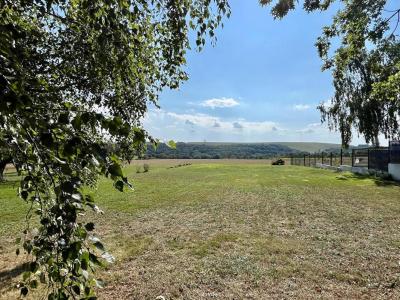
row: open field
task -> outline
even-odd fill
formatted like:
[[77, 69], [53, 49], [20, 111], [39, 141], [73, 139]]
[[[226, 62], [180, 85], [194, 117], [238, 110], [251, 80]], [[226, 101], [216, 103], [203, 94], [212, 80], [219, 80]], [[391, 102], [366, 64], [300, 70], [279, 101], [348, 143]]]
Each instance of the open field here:
[[[106, 215], [97, 217], [97, 232], [104, 240], [116, 258], [116, 263], [99, 272], [107, 287], [99, 291], [100, 299], [154, 299], [161, 295], [169, 299], [400, 299], [400, 187], [394, 184], [324, 170], [292, 166], [270, 166], [269, 161], [217, 160], [162, 160], [149, 161], [151, 172], [136, 174], [136, 165], [144, 162], [135, 162], [125, 170], [135, 184], [135, 191], [120, 193], [113, 189], [110, 181], [102, 180], [97, 191], [97, 200]], [[15, 195], [16, 176], [8, 176], [8, 182], [0, 185], [0, 299], [14, 299], [19, 294], [9, 286], [16, 282], [24, 256], [16, 258], [14, 240], [24, 219], [26, 208]], [[193, 165], [169, 168], [187, 162]]]

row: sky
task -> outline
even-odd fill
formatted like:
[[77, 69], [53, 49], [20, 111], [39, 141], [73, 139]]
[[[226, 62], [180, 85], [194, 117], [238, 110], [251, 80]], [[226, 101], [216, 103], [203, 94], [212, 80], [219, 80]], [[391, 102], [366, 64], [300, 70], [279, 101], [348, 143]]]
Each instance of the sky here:
[[[316, 107], [322, 102], [326, 103], [334, 95], [330, 72], [321, 72], [322, 63], [314, 45], [324, 25], [329, 25], [334, 11], [308, 14], [300, 9], [292, 12], [282, 20], [273, 20], [268, 7], [260, 7], [257, 0], [231, 0], [232, 16], [224, 21], [224, 27], [217, 32], [218, 39], [214, 47], [209, 43], [201, 53], [194, 50], [188, 51], [186, 70], [190, 79], [182, 85], [179, 90], [166, 90], [161, 94], [159, 103], [161, 110], [152, 106], [144, 120], [144, 127], [152, 136], [161, 140], [170, 140], [186, 142], [202, 141], [215, 142], [321, 142], [341, 143], [339, 133], [328, 131], [326, 124], [321, 124], [319, 112]], [[364, 143], [363, 138], [354, 137], [352, 144]]]

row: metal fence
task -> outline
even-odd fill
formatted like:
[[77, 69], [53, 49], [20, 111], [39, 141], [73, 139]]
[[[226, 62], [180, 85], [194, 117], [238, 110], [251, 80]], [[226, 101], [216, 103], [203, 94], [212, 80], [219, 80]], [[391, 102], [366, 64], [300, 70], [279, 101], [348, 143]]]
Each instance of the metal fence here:
[[340, 153], [332, 152], [324, 152], [309, 154], [304, 154], [300, 156], [295, 156], [291, 157], [291, 165], [314, 166], [318, 164], [331, 165], [329, 166], [352, 165], [352, 157], [351, 152], [346, 151], [341, 151]]
[[400, 164], [400, 141], [393, 141], [389, 143], [389, 159], [390, 163], [399, 164]]
[[340, 152], [325, 152], [309, 154], [303, 154], [302, 156], [292, 157], [291, 162], [292, 165], [297, 165], [314, 167], [318, 164], [333, 166], [338, 166], [345, 165], [353, 167], [360, 167], [388, 172], [388, 166], [390, 162], [396, 163], [400, 163], [400, 142], [392, 142], [389, 147], [353, 149], [348, 151], [342, 149]]

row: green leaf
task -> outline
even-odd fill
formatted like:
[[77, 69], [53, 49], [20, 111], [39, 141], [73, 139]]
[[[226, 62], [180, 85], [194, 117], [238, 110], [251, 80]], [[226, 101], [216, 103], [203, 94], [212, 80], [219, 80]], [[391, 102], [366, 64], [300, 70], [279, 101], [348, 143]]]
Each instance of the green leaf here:
[[97, 241], [93, 243], [94, 246], [101, 251], [105, 251], [105, 247], [104, 246], [101, 242]]
[[81, 290], [80, 289], [79, 285], [75, 284], [77, 285], [73, 285], [72, 287], [72, 291], [73, 290], [75, 294], [80, 295]]
[[176, 149], [176, 143], [172, 140], [168, 141], [166, 144], [169, 148]]
[[24, 286], [25, 287], [22, 287], [20, 291], [22, 296], [26, 296], [28, 293], [28, 288]]
[[82, 275], [87, 281], [89, 277], [89, 275], [88, 271], [84, 270], [82, 270]]
[[99, 279], [95, 279], [96, 286], [100, 288], [104, 288], [105, 284], [103, 283], [105, 282]]
[[29, 284], [32, 289], [36, 289], [38, 286], [38, 281], [37, 280], [33, 280], [29, 283], [31, 284]]
[[112, 176], [117, 177], [123, 177], [123, 174], [122, 169], [120, 165], [121, 164], [115, 163], [114, 163], [109, 166], [108, 171]]
[[20, 193], [21, 198], [26, 201], [29, 195], [29, 194], [26, 190], [22, 190]]
[[29, 268], [32, 273], [34, 273], [38, 270], [39, 266], [37, 262], [32, 262], [29, 264]]
[[81, 116], [79, 115], [77, 115], [72, 121], [71, 123], [74, 129], [78, 131], [81, 130], [82, 121], [81, 120]]
[[116, 181], [114, 184], [115, 188], [121, 192], [123, 192], [124, 182], [120, 180]]
[[93, 231], [95, 227], [94, 223], [90, 222], [86, 224], [85, 227], [87, 231]]
[[106, 252], [105, 251], [102, 255], [102, 258], [108, 262], [109, 263], [114, 263], [115, 259], [110, 253]]
[[29, 271], [27, 271], [22, 274], [23, 281], [26, 281], [29, 277], [30, 279], [31, 273], [30, 271]]

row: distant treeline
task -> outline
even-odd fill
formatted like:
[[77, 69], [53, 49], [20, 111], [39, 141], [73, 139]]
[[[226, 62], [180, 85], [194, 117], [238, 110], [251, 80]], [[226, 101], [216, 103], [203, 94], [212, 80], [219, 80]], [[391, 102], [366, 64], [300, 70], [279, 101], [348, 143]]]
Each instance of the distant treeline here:
[[277, 157], [283, 157], [302, 153], [302, 152], [280, 144], [265, 144], [261, 143], [257, 144], [251, 144], [239, 143], [235, 144], [223, 143], [182, 143], [180, 142], [176, 144], [176, 149], [172, 149], [163, 143], [159, 145], [156, 150], [150, 145], [148, 145], [146, 155], [145, 153], [145, 158], [177, 159], [222, 159], [226, 158], [235, 159], [263, 159]]

